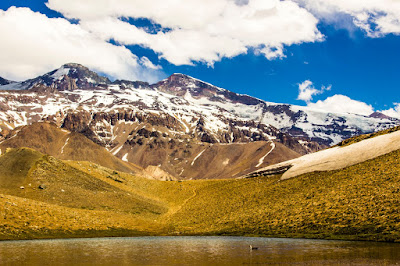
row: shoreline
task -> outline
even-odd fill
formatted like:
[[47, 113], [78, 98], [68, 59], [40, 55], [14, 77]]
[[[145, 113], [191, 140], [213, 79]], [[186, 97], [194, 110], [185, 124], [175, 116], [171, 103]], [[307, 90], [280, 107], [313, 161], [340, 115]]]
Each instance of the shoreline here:
[[152, 234], [148, 232], [143, 232], [127, 229], [115, 229], [111, 230], [80, 230], [72, 232], [58, 231], [52, 231], [47, 234], [36, 235], [28, 234], [24, 236], [11, 237], [4, 236], [0, 234], [0, 242], [13, 241], [23, 241], [46, 240], [80, 239], [109, 238], [117, 238], [154, 237], [241, 237], [264, 238], [291, 239], [317, 240], [336, 241], [366, 242], [385, 243], [400, 243], [400, 241], [367, 238], [354, 235], [348, 235], [324, 236], [318, 237], [313, 234], [289, 234], [285, 235], [269, 234], [262, 234], [258, 235], [250, 234], [230, 234], [224, 233], [214, 234], [210, 233], [188, 234], [168, 234], [156, 233]]

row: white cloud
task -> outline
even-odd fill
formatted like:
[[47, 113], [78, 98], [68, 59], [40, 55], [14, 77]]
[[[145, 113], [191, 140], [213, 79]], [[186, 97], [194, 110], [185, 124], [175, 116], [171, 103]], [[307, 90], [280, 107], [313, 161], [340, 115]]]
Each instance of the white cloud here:
[[394, 107], [387, 110], [378, 111], [390, 117], [392, 117], [400, 119], [400, 103], [393, 103], [394, 105]]
[[264, 54], [267, 59], [270, 60], [277, 59], [281, 59], [285, 57], [282, 44], [275, 47], [268, 47], [268, 46], [259, 50], [260, 53]]
[[147, 67], [147, 68], [156, 70], [157, 69], [161, 69], [161, 66], [153, 64], [147, 57], [143, 56], [142, 58], [141, 56], [140, 62], [143, 66]]
[[354, 100], [344, 95], [337, 94], [330, 97], [322, 101], [320, 100], [315, 103], [308, 103], [307, 106], [313, 109], [316, 109], [334, 113], [351, 113], [364, 115], [368, 116], [374, 112], [374, 108], [372, 106], [360, 101]]
[[[67, 17], [80, 19], [80, 25], [87, 30], [106, 40], [113, 39], [124, 45], [141, 45], [151, 49], [157, 53], [163, 58], [176, 65], [193, 64], [193, 62], [204, 62], [210, 65], [224, 58], [230, 58], [247, 52], [250, 46], [269, 59], [284, 58], [284, 47], [305, 42], [321, 41], [323, 37], [317, 28], [318, 20], [309, 12], [292, 1], [266, 0], [176, 0], [172, 1], [158, 0], [82, 0], [49, 0], [48, 7], [58, 11]], [[126, 22], [121, 21], [119, 17], [146, 18], [171, 30], [167, 32], [160, 31], [156, 34], [151, 34]]]
[[[374, 108], [370, 105], [366, 103], [349, 98], [348, 96], [337, 94], [327, 98], [324, 100], [319, 100], [315, 103], [311, 102], [314, 96], [330, 90], [332, 86], [330, 84], [328, 87], [322, 86], [320, 90], [316, 89], [313, 84], [313, 82], [309, 80], [306, 80], [298, 85], [299, 87], [299, 94], [297, 100], [302, 100], [306, 102], [308, 107], [317, 110], [321, 110], [326, 112], [337, 113], [350, 113], [363, 115], [368, 116], [374, 113]], [[394, 107], [387, 110], [377, 111], [390, 117], [399, 118], [400, 120], [400, 103], [394, 103]]]
[[400, 1], [396, 0], [362, 0], [364, 1], [356, 0], [294, 0], [300, 3], [318, 17], [323, 18], [332, 17], [338, 14], [346, 14], [352, 17], [355, 25], [363, 30], [371, 37], [380, 37], [384, 35], [392, 33], [395, 34], [400, 34]]
[[60, 18], [49, 18], [42, 14], [34, 12], [27, 8], [20, 8], [12, 7], [5, 11], [0, 10], [0, 31], [1, 37], [0, 48], [2, 52], [0, 56], [0, 75], [9, 79], [20, 80], [34, 77], [59, 67], [64, 63], [75, 62], [82, 64], [97, 71], [108, 74], [116, 78], [145, 80], [154, 81], [159, 79], [159, 73], [151, 68], [145, 61], [141, 61], [125, 47], [113, 45], [97, 37], [78, 25], [71, 24], [68, 20]]
[[[310, 42], [322, 41], [324, 37], [317, 28], [320, 19], [327, 19], [334, 24], [342, 17], [351, 18], [356, 26], [362, 29], [371, 37], [378, 37], [391, 33], [400, 34], [400, 0], [394, 0], [204, 0], [84, 0], [48, 0], [47, 6], [69, 18], [79, 19], [78, 24], [72, 24], [65, 19], [54, 19], [28, 9], [13, 7], [6, 11], [0, 11], [0, 33], [2, 37], [0, 48], [7, 53], [0, 54], [0, 75], [14, 79], [28, 78], [52, 69], [66, 62], [78, 62], [117, 78], [154, 81], [160, 78], [161, 67], [146, 58], [139, 58], [124, 46], [139, 45], [152, 50], [162, 58], [175, 65], [194, 65], [197, 61], [212, 65], [224, 58], [231, 58], [248, 52], [249, 48], [270, 60], [285, 58], [285, 48], [292, 45]], [[140, 28], [123, 21], [121, 17], [147, 19], [159, 25], [168, 31], [150, 32], [144, 28]], [[309, 89], [300, 99], [311, 101], [313, 94]], [[108, 43], [112, 38], [118, 45]]]
[[324, 91], [328, 91], [331, 89], [331, 85], [327, 86], [329, 87], [322, 86], [320, 90], [316, 89], [313, 84], [313, 82], [309, 80], [305, 80], [304, 82], [299, 84], [299, 94], [297, 100], [302, 100], [308, 103], [312, 100], [314, 95], [322, 94]]

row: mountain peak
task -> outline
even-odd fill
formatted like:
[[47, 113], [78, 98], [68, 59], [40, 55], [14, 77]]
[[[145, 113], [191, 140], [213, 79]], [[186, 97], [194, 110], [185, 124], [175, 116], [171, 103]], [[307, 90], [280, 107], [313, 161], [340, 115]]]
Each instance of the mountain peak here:
[[111, 84], [111, 81], [106, 77], [102, 76], [91, 70], [87, 67], [77, 63], [68, 63], [63, 65], [59, 68], [38, 77], [21, 82], [13, 82], [6, 80], [2, 80], [0, 77], [0, 85], [2, 90], [28, 90], [32, 89], [36, 90], [38, 87], [49, 88], [61, 91], [64, 90], [87, 89], [92, 89], [96, 87]]
[[200, 96], [212, 97], [222, 90], [221, 89], [213, 85], [187, 75], [180, 73], [175, 73], [167, 78], [151, 86], [163, 92], [171, 94], [178, 96], [184, 96], [188, 91], [193, 97]]
[[375, 112], [370, 115], [368, 116], [373, 118], [388, 119], [392, 119], [392, 117], [390, 117], [380, 112]]
[[88, 68], [80, 64], [76, 63], [67, 63], [65, 64], [61, 67], [68, 68], [77, 68], [88, 69]]
[[48, 73], [38, 78], [40, 83], [44, 83], [48, 86], [54, 86], [61, 90], [72, 90], [77, 88], [86, 89], [102, 84], [110, 84], [111, 82], [107, 77], [101, 76], [87, 67], [77, 63], [68, 63], [63, 65], [59, 68]]
[[181, 73], [174, 73], [168, 78], [183, 78], [190, 79], [194, 79], [194, 78], [188, 75]]

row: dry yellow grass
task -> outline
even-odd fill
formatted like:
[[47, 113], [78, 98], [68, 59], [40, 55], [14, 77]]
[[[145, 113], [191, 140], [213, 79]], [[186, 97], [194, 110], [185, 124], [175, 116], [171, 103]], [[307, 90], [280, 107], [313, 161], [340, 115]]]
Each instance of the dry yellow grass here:
[[[40, 154], [30, 149], [18, 149], [0, 157], [0, 168], [8, 167], [3, 161], [18, 163], [19, 159], [16, 154], [25, 159], [20, 167], [24, 169], [15, 181], [0, 187], [0, 239], [22, 239], [27, 238], [120, 235], [124, 236], [141, 235], [240, 235], [374, 240], [381, 241], [400, 241], [400, 185], [400, 150], [338, 171], [309, 173], [286, 181], [279, 181], [279, 176], [234, 180], [169, 181], [165, 182], [146, 179], [119, 172], [88, 162], [61, 161], [49, 156]], [[42, 190], [37, 187], [41, 184], [45, 184], [46, 188]]]
[[191, 234], [264, 235], [270, 236], [365, 240], [388, 241], [400, 241], [400, 152], [397, 151], [342, 170], [327, 172], [318, 172], [307, 174], [285, 181], [280, 181], [278, 177], [265, 177], [236, 181], [227, 181], [198, 191], [198, 196], [187, 204], [180, 213], [176, 214], [170, 222], [176, 226], [176, 230]]

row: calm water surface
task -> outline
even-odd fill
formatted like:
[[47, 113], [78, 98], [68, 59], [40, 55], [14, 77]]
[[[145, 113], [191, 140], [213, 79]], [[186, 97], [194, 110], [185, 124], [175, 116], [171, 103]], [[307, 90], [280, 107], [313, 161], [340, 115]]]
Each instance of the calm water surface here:
[[[232, 237], [139, 237], [135, 238], [109, 238], [19, 241], [8, 241], [0, 242], [0, 265], [7, 265], [266, 265], [290, 264], [301, 265], [319, 265], [323, 264], [344, 265], [400, 265], [400, 244], [337, 241], [290, 239]], [[256, 246], [258, 250], [250, 250], [249, 245]]]

